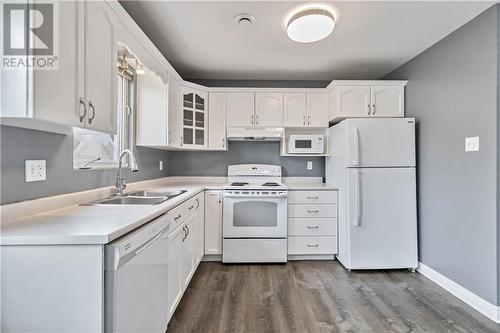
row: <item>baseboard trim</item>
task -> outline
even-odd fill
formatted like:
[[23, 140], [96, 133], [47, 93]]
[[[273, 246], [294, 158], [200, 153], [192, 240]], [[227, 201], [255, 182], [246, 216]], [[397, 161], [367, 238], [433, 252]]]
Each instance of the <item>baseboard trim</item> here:
[[424, 264], [419, 262], [418, 272], [444, 289], [473, 308], [493, 321], [500, 324], [500, 306], [497, 306], [483, 299], [462, 286]]

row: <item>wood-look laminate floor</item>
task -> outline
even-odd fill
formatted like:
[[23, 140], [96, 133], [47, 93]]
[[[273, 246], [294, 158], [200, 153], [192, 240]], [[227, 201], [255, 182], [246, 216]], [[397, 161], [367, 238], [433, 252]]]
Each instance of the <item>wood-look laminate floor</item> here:
[[297, 261], [282, 265], [224, 265], [220, 263], [201, 263], [171, 321], [167, 332], [304, 332], [500, 332], [500, 327], [418, 273], [406, 271], [369, 272], [348, 272], [336, 261]]

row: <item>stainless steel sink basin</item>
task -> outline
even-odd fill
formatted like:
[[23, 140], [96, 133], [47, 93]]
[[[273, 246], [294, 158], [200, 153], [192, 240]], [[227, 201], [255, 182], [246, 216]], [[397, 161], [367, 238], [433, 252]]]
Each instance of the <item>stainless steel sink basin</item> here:
[[171, 198], [187, 192], [187, 190], [183, 190], [163, 191], [161, 192], [157, 191], [139, 190], [141, 191], [136, 191], [128, 193], [127, 196], [132, 197], [166, 197]]
[[123, 197], [116, 197], [105, 199], [101, 201], [90, 203], [87, 205], [156, 205], [164, 202], [170, 198], [166, 197], [139, 197], [125, 196]]

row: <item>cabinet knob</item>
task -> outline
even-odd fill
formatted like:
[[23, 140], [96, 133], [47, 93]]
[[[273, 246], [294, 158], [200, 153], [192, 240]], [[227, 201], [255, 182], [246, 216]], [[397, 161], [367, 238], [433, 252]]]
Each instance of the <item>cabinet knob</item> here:
[[315, 248], [319, 246], [318, 244], [313, 244], [315, 245], [308, 244], [307, 247]]
[[371, 113], [371, 109], [369, 103], [367, 106], [368, 115], [372, 114]]
[[375, 115], [376, 109], [375, 108], [375, 104], [372, 104], [372, 115]]

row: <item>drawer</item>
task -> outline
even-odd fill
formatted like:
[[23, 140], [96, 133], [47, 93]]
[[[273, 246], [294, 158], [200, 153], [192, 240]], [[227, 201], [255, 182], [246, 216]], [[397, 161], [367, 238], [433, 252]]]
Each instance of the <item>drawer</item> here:
[[288, 205], [288, 218], [301, 218], [322, 217], [320, 218], [327, 217], [337, 217], [337, 205]]
[[337, 191], [288, 191], [288, 203], [291, 204], [337, 204]]
[[168, 211], [167, 213], [167, 217], [171, 225], [169, 230], [173, 230], [182, 223], [196, 211], [196, 198], [192, 198]]
[[288, 255], [311, 255], [316, 254], [320, 255], [329, 254], [336, 254], [337, 250], [337, 238], [334, 236], [319, 236], [315, 237], [288, 237]]
[[331, 236], [337, 234], [337, 218], [288, 218], [288, 236]]

